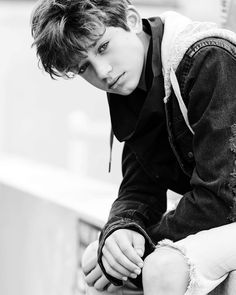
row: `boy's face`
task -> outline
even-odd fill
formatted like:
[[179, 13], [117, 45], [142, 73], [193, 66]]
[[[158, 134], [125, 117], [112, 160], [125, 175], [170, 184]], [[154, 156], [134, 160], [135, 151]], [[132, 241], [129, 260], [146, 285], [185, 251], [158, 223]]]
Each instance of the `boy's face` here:
[[107, 27], [105, 32], [95, 45], [89, 48], [86, 53], [86, 57], [79, 63], [78, 68], [79, 74], [92, 85], [100, 89], [110, 93], [115, 93], [121, 95], [128, 95], [135, 90], [139, 82], [144, 64], [145, 55], [145, 51], [143, 43], [136, 32], [131, 27], [131, 31], [126, 31], [122, 28], [118, 27]]

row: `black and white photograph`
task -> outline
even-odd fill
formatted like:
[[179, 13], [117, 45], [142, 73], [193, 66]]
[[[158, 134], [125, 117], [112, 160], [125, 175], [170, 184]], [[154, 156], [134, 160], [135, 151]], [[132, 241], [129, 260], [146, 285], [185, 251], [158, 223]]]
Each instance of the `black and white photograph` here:
[[0, 223], [0, 295], [236, 295], [236, 0], [0, 0]]

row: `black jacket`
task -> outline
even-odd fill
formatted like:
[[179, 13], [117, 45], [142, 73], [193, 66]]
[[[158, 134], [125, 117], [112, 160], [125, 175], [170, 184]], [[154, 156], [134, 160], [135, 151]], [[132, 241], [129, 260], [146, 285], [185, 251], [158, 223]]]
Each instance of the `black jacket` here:
[[[189, 121], [196, 135], [192, 135], [185, 123], [174, 93], [165, 105], [163, 101], [164, 93], [160, 48], [163, 31], [163, 25], [159, 17], [143, 21], [152, 37], [148, 55], [146, 74], [149, 89], [147, 93], [137, 89], [129, 96], [108, 95], [112, 126], [114, 133], [118, 140], [125, 142], [122, 162], [123, 180], [120, 187], [118, 197], [113, 204], [110, 213], [109, 219], [101, 234], [98, 255], [98, 260], [105, 273], [101, 260], [102, 250], [105, 239], [114, 231], [121, 228], [127, 228], [135, 230], [143, 234], [146, 239], [145, 256], [152, 252], [156, 244], [165, 237], [175, 241], [181, 239], [193, 233], [228, 223], [235, 219], [236, 153], [236, 149], [233, 145], [236, 141], [236, 84], [234, 80], [236, 75], [236, 50], [234, 45], [223, 39], [213, 37], [199, 41], [188, 49], [176, 72], [183, 98], [188, 108]], [[176, 209], [164, 215], [167, 207], [166, 193], [168, 188], [184, 196], [181, 200]], [[119, 284], [119, 281], [107, 275], [114, 284]]]

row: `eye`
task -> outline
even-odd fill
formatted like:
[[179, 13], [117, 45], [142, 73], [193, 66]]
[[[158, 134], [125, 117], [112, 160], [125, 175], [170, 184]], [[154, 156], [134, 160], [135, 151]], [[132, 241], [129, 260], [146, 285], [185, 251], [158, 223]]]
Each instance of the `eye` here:
[[101, 53], [105, 51], [107, 49], [109, 42], [105, 42], [105, 43], [101, 45], [98, 49], [98, 52]]
[[89, 65], [90, 64], [87, 63], [83, 64], [80, 68], [79, 66], [78, 73], [79, 74], [83, 74], [85, 72]]

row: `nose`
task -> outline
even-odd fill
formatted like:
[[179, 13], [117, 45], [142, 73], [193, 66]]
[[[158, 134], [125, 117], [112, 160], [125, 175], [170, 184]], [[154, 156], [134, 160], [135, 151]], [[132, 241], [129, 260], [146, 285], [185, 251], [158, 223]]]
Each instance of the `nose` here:
[[112, 70], [112, 66], [107, 62], [104, 60], [96, 60], [96, 62], [94, 62], [94, 67], [97, 77], [102, 80], [106, 79], [109, 75], [109, 74]]

